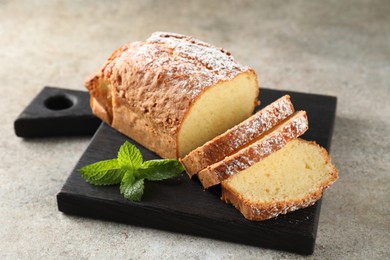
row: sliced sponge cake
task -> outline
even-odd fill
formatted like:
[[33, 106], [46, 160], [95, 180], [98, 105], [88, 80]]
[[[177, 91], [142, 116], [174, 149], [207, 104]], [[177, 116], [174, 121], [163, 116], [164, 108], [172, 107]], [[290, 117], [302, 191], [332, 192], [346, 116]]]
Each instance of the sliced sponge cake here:
[[294, 113], [294, 108], [288, 95], [285, 95], [259, 111], [247, 119], [201, 146], [191, 152], [180, 161], [185, 166], [187, 174], [191, 177], [208, 166], [217, 162], [234, 153], [246, 145], [259, 137], [285, 119]]
[[275, 128], [271, 129], [269, 133], [246, 146], [245, 146], [237, 152], [223, 159], [223, 160], [209, 166], [197, 174], [204, 188], [207, 188], [217, 184], [238, 172], [243, 170], [262, 160], [274, 152], [282, 148], [287, 143], [303, 134], [308, 128], [308, 121], [305, 111], [298, 111], [292, 116], [281, 123]]
[[240, 172], [234, 175], [222, 182], [222, 201], [233, 204], [248, 220], [264, 220], [302, 208], [312, 205], [321, 198], [323, 190], [329, 187], [338, 177], [338, 171], [331, 161], [326, 150], [313, 142], [305, 141], [301, 139], [296, 139], [291, 141], [278, 151], [272, 154], [263, 160]]

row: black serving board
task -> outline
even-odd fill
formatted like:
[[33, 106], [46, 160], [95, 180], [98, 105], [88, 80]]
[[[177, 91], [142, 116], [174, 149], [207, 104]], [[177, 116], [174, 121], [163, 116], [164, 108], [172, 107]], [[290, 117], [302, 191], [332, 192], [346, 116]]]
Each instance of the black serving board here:
[[15, 133], [18, 137], [29, 138], [56, 136], [93, 135], [102, 121], [93, 115], [89, 103], [89, 94], [85, 91], [80, 91], [47, 86], [46, 85], [20, 114], [14, 123], [14, 127]]
[[[93, 162], [116, 157], [119, 147], [127, 140], [136, 145], [141, 151], [145, 160], [158, 159], [157, 155], [103, 123], [96, 132], [87, 148], [75, 166], [66, 182], [57, 196], [58, 209], [67, 214], [118, 222], [198, 236], [268, 248], [305, 254], [311, 254], [314, 250], [321, 204], [321, 200], [311, 207], [303, 209], [265, 221], [259, 222], [248, 221], [233, 206], [226, 204], [220, 200], [221, 192], [219, 186], [204, 190], [196, 178], [190, 180], [184, 172], [179, 178], [158, 182], [146, 182], [145, 187], [145, 192], [142, 202], [132, 202], [125, 199], [119, 192], [119, 186], [100, 187], [88, 184], [77, 171], [82, 167]], [[290, 95], [296, 110], [306, 110], [308, 115], [310, 127], [303, 137], [308, 140], [313, 140], [329, 150], [336, 109], [336, 97], [308, 94], [280, 90], [260, 89], [260, 96], [261, 104], [257, 110], [285, 94]]]

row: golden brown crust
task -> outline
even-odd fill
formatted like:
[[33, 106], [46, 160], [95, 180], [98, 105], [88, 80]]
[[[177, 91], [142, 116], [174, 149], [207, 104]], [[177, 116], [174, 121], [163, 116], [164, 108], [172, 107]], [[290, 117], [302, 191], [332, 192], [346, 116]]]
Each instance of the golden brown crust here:
[[246, 120], [206, 143], [202, 146], [194, 150], [182, 159], [181, 161], [185, 168], [188, 175], [191, 177], [208, 166], [221, 160], [237, 151], [244, 146], [260, 136], [280, 122], [284, 120], [294, 112], [294, 108], [288, 95], [285, 95], [256, 113]]
[[111, 115], [109, 115], [106, 109], [100, 104], [98, 102], [95, 98], [91, 97], [90, 100], [90, 106], [92, 110], [93, 114], [94, 114], [107, 124], [111, 124], [112, 118], [111, 120]]
[[156, 129], [150, 126], [148, 121], [141, 116], [135, 113], [130, 109], [129, 110], [125, 101], [115, 96], [113, 100], [114, 105], [113, 108], [113, 116], [112, 127], [116, 129], [125, 135], [129, 136], [137, 142], [153, 151], [158, 151], [158, 155], [164, 158], [176, 158], [176, 143], [172, 136], [164, 133], [160, 133], [156, 131]]
[[325, 158], [329, 171], [328, 179], [325, 180], [316, 187], [314, 187], [315, 191], [310, 192], [304, 196], [286, 201], [277, 201], [266, 203], [262, 203], [248, 200], [238, 193], [224, 181], [221, 183], [222, 189], [222, 195], [221, 199], [227, 203], [231, 204], [241, 212], [247, 220], [260, 221], [275, 217], [280, 214], [283, 214], [313, 205], [317, 201], [322, 197], [323, 191], [333, 184], [338, 179], [338, 169], [331, 163], [331, 159], [326, 150], [314, 142], [301, 139], [298, 139], [302, 142], [305, 142], [318, 147]]
[[[126, 44], [114, 52], [108, 59], [103, 66], [96, 71], [86, 80], [85, 84], [93, 100], [94, 112], [110, 125], [115, 121], [115, 127], [120, 128], [122, 132], [134, 139], [140, 134], [128, 129], [129, 125], [121, 119], [115, 117], [115, 111], [131, 110], [128, 113], [143, 119], [145, 124], [161, 137], [160, 144], [154, 144], [154, 135], [149, 135], [150, 131], [145, 128], [144, 145], [165, 158], [178, 158], [178, 131], [186, 115], [199, 97], [212, 86], [220, 82], [230, 80], [242, 73], [248, 73], [255, 77], [255, 72], [250, 68], [240, 64], [225, 50], [200, 41], [188, 36], [169, 33], [155, 33], [145, 42], [134, 42]], [[257, 99], [252, 102], [254, 108]], [[113, 106], [124, 106], [124, 109]], [[114, 100], [122, 100], [114, 104]], [[173, 147], [173, 151], [166, 151]], [[164, 147], [163, 151], [158, 147]], [[165, 157], [168, 153], [170, 157]], [[164, 138], [168, 136], [173, 138]]]
[[255, 203], [248, 200], [242, 197], [224, 185], [222, 181], [222, 195], [221, 199], [225, 202], [231, 204], [241, 212], [246, 219], [254, 221], [260, 221], [269, 219], [275, 217], [280, 214], [285, 214], [292, 211], [307, 207], [313, 205], [316, 201], [320, 199], [322, 194], [321, 192], [316, 192], [311, 194], [306, 197], [294, 200], [283, 202], [279, 201], [272, 203]]
[[121, 53], [127, 50], [127, 45], [124, 45], [113, 52], [103, 65], [99, 68], [93, 73], [85, 79], [85, 86], [88, 90], [90, 94], [91, 98], [91, 108], [95, 114], [94, 108], [96, 110], [96, 114], [98, 117], [103, 116], [100, 118], [108, 124], [111, 124], [112, 118], [112, 94], [113, 90], [107, 78], [105, 78], [105, 71], [107, 66], [111, 65], [114, 60], [119, 57]]
[[223, 160], [209, 166], [198, 173], [198, 176], [204, 188], [208, 188], [211, 186], [218, 184], [232, 175], [247, 168], [260, 161], [274, 152], [280, 149], [289, 141], [296, 138], [304, 133], [308, 128], [308, 123], [307, 116], [305, 111], [299, 111], [276, 128], [271, 130], [268, 134], [232, 155], [227, 157]]

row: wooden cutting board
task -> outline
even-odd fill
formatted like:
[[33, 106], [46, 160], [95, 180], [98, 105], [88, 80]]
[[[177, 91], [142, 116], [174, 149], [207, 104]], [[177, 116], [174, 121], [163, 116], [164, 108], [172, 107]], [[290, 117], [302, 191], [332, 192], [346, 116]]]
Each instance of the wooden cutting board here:
[[[145, 160], [160, 158], [142, 146], [103, 123], [102, 123], [95, 133], [89, 145], [75, 166], [66, 182], [57, 196], [58, 209], [63, 213], [85, 217], [117, 222], [204, 237], [256, 246], [305, 254], [311, 254], [314, 250], [321, 205], [321, 200], [312, 206], [265, 221], [259, 222], [248, 221], [233, 206], [223, 203], [220, 199], [221, 194], [220, 187], [214, 187], [205, 191], [197, 179], [190, 180], [184, 172], [179, 178], [158, 182], [147, 182], [142, 202], [132, 202], [123, 198], [117, 185], [106, 187], [94, 186], [87, 183], [79, 174], [78, 169], [88, 164], [101, 160], [115, 158], [119, 147], [127, 140], [136, 145], [141, 151]], [[329, 151], [336, 110], [336, 97], [293, 92], [280, 90], [260, 89], [261, 108], [285, 94], [289, 94], [296, 110], [306, 110], [309, 118], [309, 129], [302, 138], [309, 140], [314, 140]], [[88, 95], [81, 93], [80, 99], [87, 99]]]

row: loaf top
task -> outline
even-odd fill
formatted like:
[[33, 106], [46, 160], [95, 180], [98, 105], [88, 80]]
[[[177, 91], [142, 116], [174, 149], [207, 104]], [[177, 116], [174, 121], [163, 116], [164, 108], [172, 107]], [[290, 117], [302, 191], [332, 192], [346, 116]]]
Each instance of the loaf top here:
[[253, 70], [238, 63], [229, 52], [188, 36], [173, 33], [155, 32], [144, 42], [134, 42], [126, 44], [114, 52], [104, 65], [89, 78], [85, 84], [92, 96], [99, 96], [96, 91], [101, 85], [98, 80], [104, 79], [111, 88], [115, 88], [113, 93], [124, 99], [129, 104], [129, 108], [143, 117], [149, 118], [155, 126], [172, 134], [176, 133], [190, 106], [205, 89], [216, 84], [221, 81], [229, 81], [242, 72], [249, 71], [254, 74]]

